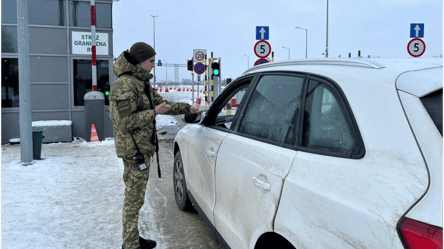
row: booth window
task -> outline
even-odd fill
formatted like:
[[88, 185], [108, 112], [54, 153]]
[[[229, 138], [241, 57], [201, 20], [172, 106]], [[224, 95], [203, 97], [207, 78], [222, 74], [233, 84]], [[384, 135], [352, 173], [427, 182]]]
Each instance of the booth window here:
[[18, 81], [19, 83], [18, 76], [18, 58], [2, 58], [2, 108], [9, 107], [19, 107], [19, 86]]
[[29, 24], [43, 25], [60, 26], [66, 26], [66, 19], [65, 0], [55, 0], [51, 1], [45, 0], [33, 0], [29, 1], [28, 12]]
[[1, 36], [2, 34], [1, 41], [1, 52], [4, 53], [18, 53], [17, 31], [17, 27], [7, 26], [2, 26], [1, 31]]
[[[84, 106], [84, 95], [88, 92], [92, 91], [92, 60], [78, 60], [74, 60], [73, 63], [74, 71], [73, 69], [74, 83], [74, 106]], [[97, 60], [97, 66], [96, 64], [97, 74], [97, 90], [105, 94], [105, 89], [106, 85], [109, 85], [109, 60]], [[105, 95], [105, 105], [109, 105], [108, 100]]]
[[[86, 2], [72, 1], [69, 2], [69, 14], [70, 26], [81, 27], [91, 27], [91, 17], [90, 2]], [[112, 5], [104, 3], [96, 3], [96, 28], [112, 28], [112, 21], [111, 17], [112, 9]]]
[[1, 15], [2, 23], [9, 23], [16, 24], [17, 22], [17, 4], [16, 0], [2, 0], [1, 3]]

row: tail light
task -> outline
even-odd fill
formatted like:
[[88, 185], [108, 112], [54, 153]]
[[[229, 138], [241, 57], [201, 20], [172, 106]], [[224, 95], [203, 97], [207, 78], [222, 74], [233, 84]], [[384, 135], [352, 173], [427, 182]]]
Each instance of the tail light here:
[[416, 221], [411, 219], [405, 218], [402, 222], [398, 229], [405, 244], [407, 248], [412, 249], [416, 248], [421, 249], [443, 249], [443, 229], [438, 227], [433, 226], [428, 224]]

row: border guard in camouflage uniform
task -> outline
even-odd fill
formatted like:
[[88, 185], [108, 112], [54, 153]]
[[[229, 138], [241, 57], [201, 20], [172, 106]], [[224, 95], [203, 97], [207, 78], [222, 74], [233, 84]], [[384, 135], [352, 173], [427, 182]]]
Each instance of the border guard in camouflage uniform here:
[[[119, 79], [112, 86], [110, 91], [110, 115], [113, 122], [114, 139], [115, 138], [115, 149], [118, 157], [123, 159], [124, 167], [123, 179], [125, 184], [125, 198], [122, 212], [123, 234], [123, 249], [152, 248], [156, 247], [156, 241], [140, 238], [138, 228], [139, 211], [143, 205], [149, 176], [150, 159], [156, 151], [156, 142], [153, 142], [153, 136], [155, 136], [155, 118], [157, 114], [179, 115], [179, 114], [197, 113], [199, 106], [191, 106], [185, 103], [166, 102], [156, 91], [154, 91], [148, 81], [153, 78], [151, 72], [155, 65], [155, 52], [151, 46], [143, 42], [134, 43], [129, 52], [125, 51], [117, 58], [113, 68], [115, 74]], [[140, 157], [144, 160], [147, 169], [140, 167]], [[137, 162], [135, 156], [137, 154], [144, 155], [139, 157]]]

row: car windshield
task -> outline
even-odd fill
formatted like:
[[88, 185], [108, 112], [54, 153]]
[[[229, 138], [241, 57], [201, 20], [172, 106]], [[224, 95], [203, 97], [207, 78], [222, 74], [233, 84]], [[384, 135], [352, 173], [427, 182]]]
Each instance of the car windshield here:
[[444, 90], [440, 89], [421, 98], [421, 100], [426, 109], [433, 121], [442, 136], [443, 124], [443, 91]]

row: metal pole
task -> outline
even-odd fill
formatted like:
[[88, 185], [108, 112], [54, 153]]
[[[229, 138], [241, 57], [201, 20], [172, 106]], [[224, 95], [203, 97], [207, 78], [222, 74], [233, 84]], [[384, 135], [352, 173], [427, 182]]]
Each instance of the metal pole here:
[[91, 0], [91, 26], [92, 54], [92, 91], [97, 91], [97, 79], [96, 60], [96, 41], [95, 19], [95, 0]]
[[191, 73], [192, 77], [192, 105], [194, 105], [194, 73]]
[[307, 55], [308, 51], [307, 53], [308, 49], [308, 29], [306, 29], [299, 27], [295, 27], [296, 29], [300, 29], [305, 30], [306, 34], [306, 57], [307, 59]]
[[249, 69], [249, 56], [245, 54], [243, 55], [247, 57], [247, 69]]
[[28, 0], [17, 0], [17, 21], [18, 43], [19, 84], [19, 101], [20, 111], [19, 115], [20, 119], [20, 143], [21, 161], [24, 165], [28, 165], [32, 163], [33, 159], [32, 125], [31, 108], [31, 95], [30, 72], [29, 40], [28, 17]]
[[216, 98], [221, 92], [221, 85], [222, 81], [221, 72], [222, 71], [221, 68], [221, 57], [218, 58], [219, 66], [219, 72], [218, 87], [218, 92]]
[[214, 99], [214, 78], [212, 65], [214, 61], [213, 54], [213, 52], [211, 52], [210, 65], [210, 83], [210, 88], [209, 93], [210, 91], [209, 99], [209, 103], [212, 104]]
[[290, 61], [290, 48], [288, 48], [284, 46], [281, 47], [287, 49], [288, 49], [288, 58]]
[[328, 56], [328, 7], [329, 3], [328, 5], [328, 0], [327, 1], [327, 10], [326, 25], [326, 47], [325, 54], [327, 58]]
[[[200, 75], [197, 75], [197, 99], [199, 99], [199, 92], [200, 88], [199, 90], [199, 84], [201, 80]], [[199, 104], [202, 105], [202, 103]]]
[[207, 62], [207, 54], [205, 54], [205, 73], [204, 90], [204, 94], [205, 106], [209, 105], [208, 104], [208, 72], [209, 70]]
[[[154, 51], [155, 49], [155, 17], [158, 17], [156, 16], [151, 15], [153, 18], [153, 41]], [[154, 66], [154, 73], [153, 71], [154, 79], [154, 89], [156, 86], [156, 69]]]
[[166, 86], [168, 84], [167, 77], [167, 71], [168, 65], [167, 60], [163, 59], [167, 62], [165, 63], [166, 73]]
[[309, 58], [307, 57], [308, 49], [308, 29], [305, 29], [306, 33], [306, 58]]

